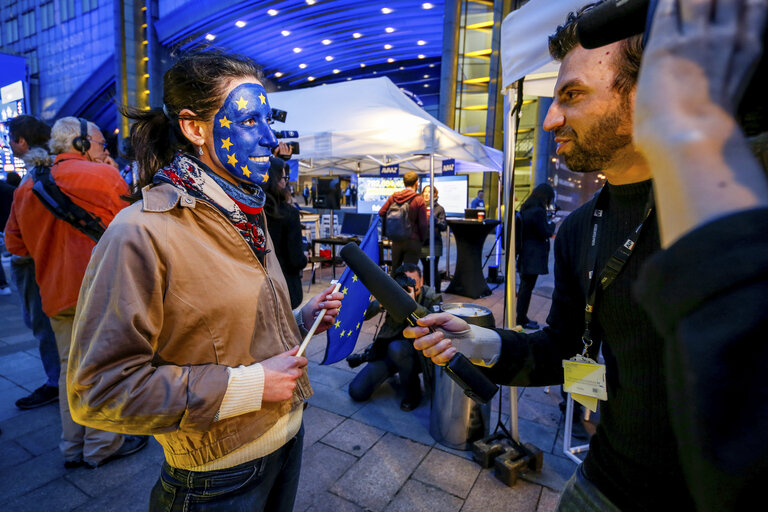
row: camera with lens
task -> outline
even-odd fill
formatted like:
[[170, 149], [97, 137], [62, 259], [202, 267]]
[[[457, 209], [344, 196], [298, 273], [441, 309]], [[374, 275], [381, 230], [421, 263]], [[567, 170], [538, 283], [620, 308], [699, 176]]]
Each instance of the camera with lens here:
[[396, 273], [393, 278], [404, 290], [408, 292], [409, 288], [414, 290], [416, 286], [416, 281], [403, 272], [400, 273]]
[[[272, 130], [277, 139], [285, 139], [298, 138], [299, 136], [298, 131], [286, 130]], [[271, 116], [274, 121], [285, 122], [287, 116], [287, 112], [276, 108], [271, 108]], [[288, 141], [284, 142], [292, 149], [292, 154], [300, 154], [300, 147], [298, 141]]]
[[355, 353], [348, 356], [346, 360], [350, 368], [355, 368], [361, 365], [361, 364], [383, 359], [385, 356], [388, 343], [387, 341], [380, 340], [376, 340], [360, 353]]

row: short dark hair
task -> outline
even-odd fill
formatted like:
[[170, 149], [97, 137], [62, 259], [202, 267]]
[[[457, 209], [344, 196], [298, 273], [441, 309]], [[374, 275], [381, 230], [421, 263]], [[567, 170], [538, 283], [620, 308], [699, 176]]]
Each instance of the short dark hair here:
[[414, 171], [409, 171], [404, 174], [403, 179], [404, 184], [406, 187], [410, 187], [417, 183], [419, 179], [419, 175]]
[[395, 275], [400, 274], [404, 274], [408, 272], [416, 272], [421, 278], [422, 274], [421, 268], [417, 265], [412, 263], [404, 263], [395, 270]]
[[10, 139], [14, 142], [18, 142], [19, 139], [23, 137], [29, 147], [45, 147], [50, 138], [51, 129], [49, 125], [35, 117], [30, 115], [20, 115], [10, 120], [8, 126]]
[[[621, 41], [620, 52], [614, 56], [614, 64], [616, 68], [616, 74], [612, 85], [613, 89], [624, 95], [632, 91], [637, 82], [642, 55], [642, 35], [635, 35]], [[554, 34], [549, 37], [549, 52], [555, 60], [562, 61], [568, 53], [580, 44], [577, 30], [578, 22], [583, 14], [602, 2], [588, 4], [577, 11], [569, 13], [568, 17], [565, 23], [557, 28]]]

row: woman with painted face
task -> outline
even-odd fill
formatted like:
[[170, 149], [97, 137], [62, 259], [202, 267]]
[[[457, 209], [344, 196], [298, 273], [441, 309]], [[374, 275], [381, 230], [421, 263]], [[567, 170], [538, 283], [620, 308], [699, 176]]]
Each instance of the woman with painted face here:
[[272, 156], [270, 160], [269, 178], [265, 186], [266, 196], [265, 212], [267, 219], [268, 230], [274, 245], [275, 252], [287, 284], [292, 308], [296, 308], [301, 304], [303, 297], [301, 274], [307, 264], [307, 260], [302, 239], [302, 227], [298, 208], [293, 205], [287, 186], [290, 170], [286, 162], [280, 158]]
[[123, 109], [135, 122], [131, 140], [141, 172], [136, 201], [116, 218], [95, 249], [81, 289], [73, 336], [67, 389], [73, 417], [80, 423], [112, 431], [153, 435], [164, 449], [165, 463], [150, 498], [149, 510], [292, 510], [301, 460], [303, 404], [312, 393], [306, 373], [307, 360], [296, 355], [304, 328], [325, 310], [319, 331], [326, 330], [335, 320], [342, 295], [329, 288], [298, 310], [291, 311], [288, 290], [263, 219], [265, 194], [259, 185], [267, 182], [270, 151], [277, 143], [269, 127], [271, 109], [256, 66], [247, 58], [210, 51], [183, 55], [164, 76], [164, 106], [152, 110]]

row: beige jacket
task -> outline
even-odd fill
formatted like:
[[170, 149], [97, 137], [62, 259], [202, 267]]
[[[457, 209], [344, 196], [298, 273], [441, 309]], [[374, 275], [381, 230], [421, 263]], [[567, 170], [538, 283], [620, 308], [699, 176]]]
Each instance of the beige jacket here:
[[227, 368], [253, 364], [288, 350], [300, 342], [300, 334], [290, 307], [287, 288], [273, 249], [268, 253], [263, 267], [248, 244], [228, 219], [209, 203], [200, 201], [167, 183], [143, 189], [143, 200], [125, 209], [115, 218], [94, 250], [80, 291], [67, 376], [67, 389], [72, 415], [77, 422], [100, 429], [131, 434], [153, 434], [164, 448], [167, 462], [176, 467], [198, 466], [211, 462], [254, 440], [313, 394], [305, 371], [290, 401], [263, 404], [261, 410], [214, 422], [228, 384]]

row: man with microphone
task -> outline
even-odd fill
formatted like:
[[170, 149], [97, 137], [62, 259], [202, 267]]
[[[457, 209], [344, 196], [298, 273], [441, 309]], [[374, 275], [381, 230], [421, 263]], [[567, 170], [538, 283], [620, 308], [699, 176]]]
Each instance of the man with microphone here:
[[[553, 102], [544, 121], [544, 129], [554, 132], [557, 150], [570, 170], [577, 172], [602, 171], [608, 181], [598, 196], [565, 218], [555, 241], [555, 287], [546, 328], [530, 334], [470, 327], [461, 319], [445, 313], [430, 315], [418, 321], [421, 326], [406, 329], [405, 336], [418, 338], [413, 345], [438, 364], [445, 364], [460, 347], [497, 343], [499, 359], [483, 372], [496, 383], [514, 386], [544, 386], [564, 383], [564, 362], [583, 355], [595, 360], [602, 348], [607, 399], [601, 403], [601, 420], [584, 461], [564, 488], [558, 510], [630, 511], [635, 510], [692, 510], [694, 506], [683, 476], [669, 419], [663, 353], [664, 341], [632, 294], [632, 287], [644, 262], [660, 248], [658, 224], [653, 205], [651, 170], [633, 141], [633, 111], [642, 49], [639, 35], [589, 51], [580, 45], [576, 29], [587, 8], [576, 15], [572, 14], [549, 40], [550, 54], [561, 62]], [[453, 333], [462, 333], [452, 346]], [[426, 327], [438, 328], [432, 334]]]

